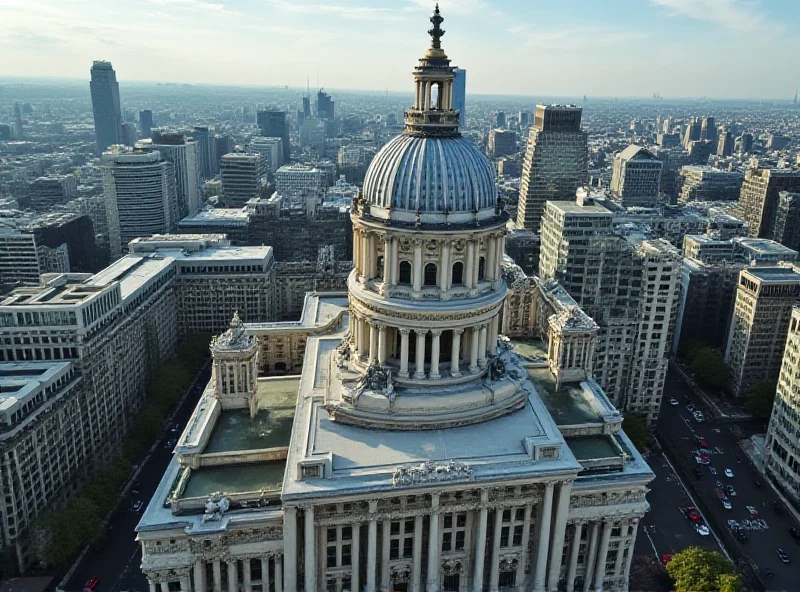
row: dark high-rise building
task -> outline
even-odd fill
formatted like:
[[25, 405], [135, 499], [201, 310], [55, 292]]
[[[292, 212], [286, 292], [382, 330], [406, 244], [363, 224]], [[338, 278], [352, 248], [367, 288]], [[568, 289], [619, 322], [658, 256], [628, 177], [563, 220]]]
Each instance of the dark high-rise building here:
[[705, 140], [711, 142], [717, 142], [717, 130], [715, 121], [714, 117], [702, 117], [700, 139]]
[[737, 217], [749, 223], [749, 236], [754, 237], [773, 239], [780, 192], [784, 191], [793, 192], [800, 191], [800, 170], [749, 168], [746, 172], [740, 195]]
[[459, 124], [462, 129], [465, 129], [466, 108], [465, 104], [466, 90], [466, 69], [456, 68], [455, 71], [455, 76], [452, 87], [452, 91], [453, 95], [452, 100], [453, 108], [459, 111]]
[[506, 127], [506, 117], [504, 112], [501, 111], [497, 113], [495, 127], [501, 129]]
[[715, 146], [715, 144], [709, 141], [701, 140], [696, 141], [690, 141], [687, 147], [689, 153], [688, 158], [690, 164], [702, 165], [706, 165]]
[[302, 103], [303, 107], [302, 111], [304, 118], [308, 118], [312, 117], [310, 100], [310, 96], [307, 95], [302, 97]]
[[212, 165], [214, 170], [212, 172], [216, 175], [220, 170], [220, 163], [222, 156], [231, 152], [233, 148], [233, 143], [230, 137], [226, 134], [216, 135], [214, 139], [214, 148], [213, 161]]
[[143, 110], [139, 112], [140, 132], [141, 138], [145, 139], [151, 137], [152, 133], [153, 115], [151, 110]]
[[0, 141], [12, 141], [12, 130], [11, 126], [4, 124], [0, 124]]
[[205, 126], [194, 126], [189, 135], [197, 142], [197, 163], [199, 172], [202, 179], [209, 179], [215, 175], [212, 168], [213, 156], [213, 133]]
[[785, 191], [779, 193], [773, 236], [773, 240], [793, 250], [800, 250], [800, 193], [796, 193]]
[[517, 227], [539, 231], [546, 201], [574, 200], [578, 188], [588, 183], [588, 134], [581, 130], [582, 108], [570, 105], [537, 105], [534, 120], [534, 125], [529, 134], [527, 149], [525, 154], [517, 215]]
[[517, 135], [515, 131], [498, 129], [491, 129], [488, 141], [488, 151], [490, 155], [496, 158], [506, 155], [515, 154], [517, 151], [516, 140], [517, 142]]
[[320, 89], [317, 94], [316, 101], [316, 117], [319, 119], [325, 119], [329, 121], [334, 121], [335, 107], [335, 101], [333, 101], [330, 95], [324, 92], [324, 90]]
[[[261, 135], [267, 137], [281, 137], [283, 144], [283, 151], [284, 163], [288, 163], [290, 159], [290, 151], [289, 132], [286, 120], [286, 113], [283, 111], [259, 111], [257, 114], [257, 124], [261, 131]], [[225, 154], [228, 152], [218, 152], [218, 154]]]
[[36, 219], [27, 227], [29, 232], [35, 235], [37, 245], [43, 245], [52, 249], [57, 249], [66, 244], [69, 261], [70, 272], [94, 272], [100, 269], [107, 261], [98, 260], [98, 250], [96, 246], [94, 228], [90, 215], [73, 213], [60, 212], [45, 215]]
[[748, 133], [743, 133], [736, 141], [736, 148], [737, 152], [741, 154], [745, 154], [752, 153], [753, 145], [753, 138], [752, 134]]
[[91, 70], [91, 78], [90, 85], [97, 145], [97, 153], [101, 154], [111, 145], [121, 143], [121, 125], [122, 121], [119, 92], [119, 88], [115, 72], [110, 62], [104, 61], [94, 61]]
[[734, 142], [733, 134], [729, 130], [725, 130], [720, 134], [717, 146], [717, 156], [722, 157], [730, 156], [733, 154]]
[[23, 139], [24, 135], [21, 104], [17, 102], [14, 105], [15, 129], [15, 139]]

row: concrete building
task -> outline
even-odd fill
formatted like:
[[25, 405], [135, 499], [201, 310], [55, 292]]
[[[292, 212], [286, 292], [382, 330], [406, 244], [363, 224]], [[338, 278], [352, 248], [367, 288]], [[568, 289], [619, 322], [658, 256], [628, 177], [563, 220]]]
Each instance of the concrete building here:
[[516, 223], [518, 227], [539, 231], [546, 201], [574, 199], [577, 188], [588, 184], [588, 134], [580, 128], [582, 111], [580, 107], [557, 105], [537, 105], [533, 126], [530, 131], [524, 162]]
[[799, 253], [771, 240], [740, 237], [727, 239], [708, 234], [700, 235], [685, 235], [681, 279], [681, 294], [673, 342], [673, 353], [684, 351], [693, 343], [702, 343], [722, 350], [726, 344], [740, 272], [747, 267], [760, 266], [774, 266], [781, 262], [795, 262]]
[[111, 146], [122, 142], [121, 133], [122, 119], [118, 84], [115, 72], [110, 62], [104, 61], [94, 61], [91, 70], [90, 88], [95, 129], [97, 154], [100, 155]]
[[232, 245], [240, 246], [249, 245], [249, 238], [250, 214], [249, 205], [242, 208], [219, 208], [205, 209], [192, 216], [182, 219], [178, 224], [177, 232], [181, 234], [224, 234]]
[[[283, 161], [280, 165], [289, 163], [291, 155], [288, 126], [286, 120], [286, 111], [269, 110], [267, 111], [257, 111], [257, 125], [261, 131], [261, 135], [265, 137], [281, 137], [283, 145]], [[222, 154], [228, 153], [224, 151]]]
[[40, 177], [35, 180], [29, 185], [28, 190], [29, 205], [33, 209], [43, 211], [51, 211], [56, 205], [63, 205], [77, 197], [77, 178], [73, 175], [54, 175], [46, 177]]
[[175, 177], [173, 165], [162, 158], [159, 152], [145, 149], [131, 149], [120, 146], [116, 146], [102, 155], [103, 188], [108, 222], [111, 257], [116, 258], [127, 248], [127, 244], [134, 238], [169, 232], [177, 226], [180, 211], [175, 186]]
[[652, 426], [657, 418], [665, 379], [680, 293], [680, 252], [665, 239], [650, 239], [639, 233], [628, 234], [614, 225], [614, 213], [588, 199], [577, 202], [548, 202], [542, 226], [539, 272], [541, 279], [556, 279], [600, 327], [595, 355], [598, 381], [615, 405], [625, 410], [643, 414]]
[[779, 489], [795, 503], [800, 502], [800, 451], [797, 434], [800, 430], [800, 403], [797, 398], [800, 376], [798, 361], [800, 357], [800, 309], [795, 307], [792, 311], [777, 387], [777, 393], [765, 439], [764, 456], [764, 470], [768, 477], [778, 485]]
[[215, 166], [216, 162], [215, 151], [215, 145], [213, 131], [205, 126], [194, 126], [189, 133], [189, 137], [197, 142], [197, 166], [201, 180], [211, 179], [215, 174]]
[[40, 275], [44, 273], [69, 272], [69, 258], [67, 246], [63, 244], [55, 248], [50, 248], [37, 242], [35, 235], [27, 230], [18, 228], [16, 224], [0, 221], [0, 284], [10, 285], [18, 282], [24, 284], [38, 284]]
[[611, 184], [611, 192], [612, 198], [624, 207], [652, 207], [658, 204], [660, 191], [663, 162], [647, 149], [636, 145], [630, 145], [615, 156]]
[[352, 266], [351, 262], [336, 260], [332, 245], [319, 248], [319, 255], [316, 261], [283, 261], [277, 263], [276, 280], [276, 297], [277, 321], [296, 321], [300, 320], [305, 304], [306, 294], [310, 292], [341, 292], [347, 290], [347, 282]]
[[800, 193], [796, 193], [785, 191], [779, 193], [773, 233], [774, 240], [791, 249], [800, 250]]
[[326, 129], [326, 121], [318, 118], [309, 118], [304, 120], [300, 128], [299, 140], [301, 148], [308, 148], [314, 154], [319, 155], [323, 155], [325, 151]]
[[790, 265], [783, 267], [763, 267], [747, 268], [740, 273], [731, 323], [725, 351], [725, 361], [730, 369], [730, 390], [737, 398], [746, 395], [754, 384], [761, 382], [773, 383], [778, 380], [792, 310], [800, 297], [800, 272]]
[[315, 198], [319, 196], [324, 189], [323, 182], [323, 172], [319, 169], [313, 166], [296, 164], [292, 165], [285, 165], [279, 168], [275, 174], [275, 188], [277, 193], [282, 196], [299, 195], [309, 198]]
[[152, 110], [143, 110], [139, 112], [140, 136], [143, 140], [151, 137], [153, 124], [153, 115]]
[[516, 132], [512, 130], [493, 129], [489, 131], [488, 144], [488, 152], [491, 157], [498, 158], [507, 155], [514, 155], [517, 151], [517, 136]]
[[175, 187], [179, 210], [178, 214], [180, 218], [197, 213], [202, 205], [201, 188], [202, 184], [198, 162], [198, 143], [194, 140], [185, 138], [183, 133], [154, 130], [152, 134], [152, 140], [146, 140], [138, 144], [139, 147], [158, 150], [164, 160], [172, 163], [175, 176]]
[[265, 175], [264, 162], [259, 154], [243, 153], [229, 153], [222, 156], [220, 164], [221, 192], [219, 198], [222, 205], [227, 208], [241, 208], [250, 200], [260, 196], [265, 186]]
[[[539, 329], [548, 339], [526, 357], [499, 338], [499, 317], [508, 291], [500, 273], [506, 217], [497, 211], [491, 166], [472, 143], [458, 135], [458, 113], [451, 108], [454, 73], [440, 45], [439, 9], [433, 14], [432, 45], [414, 72], [417, 85], [414, 106], [406, 112], [406, 134], [390, 141], [369, 167], [362, 201], [352, 215], [358, 249], [346, 294], [309, 294], [301, 322], [281, 324], [244, 324], [234, 317], [230, 329], [213, 341], [214, 373], [137, 528], [149, 589], [215, 590], [228, 589], [292, 591], [342, 590], [555, 590], [563, 580], [565, 589], [626, 590], [638, 522], [646, 510], [646, 485], [653, 475], [620, 427], [622, 418], [592, 378], [592, 344], [596, 328], [577, 307], [561, 310]], [[407, 225], [417, 206], [400, 180], [434, 164], [433, 150], [422, 149], [430, 141], [441, 147], [440, 172], [480, 180], [472, 203], [457, 200], [447, 215], [445, 191], [432, 182], [421, 187], [419, 225]], [[299, 377], [257, 378], [258, 371], [287, 372], [290, 361]], [[431, 108], [431, 87], [439, 87], [436, 109]], [[450, 229], [440, 226], [446, 215], [454, 219]]]
[[720, 134], [716, 152], [717, 156], [724, 158], [732, 155], [734, 151], [734, 138], [732, 132], [725, 130]]
[[282, 139], [277, 137], [269, 138], [259, 136], [252, 139], [247, 146], [247, 151], [251, 153], [258, 153], [263, 159], [265, 173], [270, 179], [283, 163], [282, 144]]
[[706, 116], [702, 118], [701, 127], [700, 140], [711, 142], [715, 145], [718, 140], [718, 132], [714, 117]]
[[333, 122], [335, 118], [335, 101], [333, 101], [332, 97], [322, 89], [319, 90], [316, 96], [316, 118], [327, 120]]
[[756, 166], [747, 169], [741, 190], [737, 215], [748, 223], [750, 236], [770, 239], [774, 238], [774, 228], [778, 207], [779, 195], [780, 191], [800, 191], [800, 170], [760, 168]]
[[689, 165], [681, 167], [680, 171], [678, 203], [684, 204], [694, 201], [702, 201], [735, 200], [739, 199], [741, 189], [744, 179], [744, 175], [737, 171], [724, 171], [713, 167], [700, 165]]
[[688, 124], [685, 130], [684, 136], [682, 144], [685, 149], [688, 149], [691, 143], [701, 139], [701, 128], [702, 124], [700, 120], [695, 117]]
[[752, 153], [753, 145], [753, 138], [752, 134], [748, 133], [744, 133], [736, 139], [735, 150], [738, 154], [747, 154]]

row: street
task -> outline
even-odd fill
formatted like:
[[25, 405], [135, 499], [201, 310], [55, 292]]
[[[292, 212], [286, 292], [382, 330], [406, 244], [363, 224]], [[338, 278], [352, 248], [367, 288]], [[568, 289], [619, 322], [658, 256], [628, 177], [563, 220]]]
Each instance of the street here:
[[[737, 427], [732, 424], [720, 424], [698, 423], [687, 408], [688, 403], [703, 411], [707, 419], [712, 416], [687, 385], [681, 381], [673, 368], [667, 376], [661, 412], [659, 418], [659, 432], [668, 436], [678, 453], [691, 468], [699, 466], [702, 477], [694, 477], [689, 485], [693, 495], [699, 495], [712, 515], [707, 517], [713, 527], [729, 528], [735, 524], [744, 531], [747, 537], [746, 541], [731, 540], [751, 559], [753, 567], [761, 573], [761, 578], [768, 590], [797, 590], [797, 568], [794, 562], [800, 561], [800, 547], [789, 534], [788, 527], [798, 527], [789, 513], [781, 505], [773, 490], [757, 472], [738, 445]], [[726, 510], [718, 497], [717, 490], [732, 485], [737, 495], [729, 495], [731, 510]], [[700, 439], [705, 441], [709, 459], [708, 465], [697, 465], [695, 459]], [[782, 563], [777, 553], [777, 548], [782, 548], [789, 556], [792, 562], [788, 564]], [[648, 497], [652, 506], [657, 509], [656, 500], [652, 492]], [[673, 397], [679, 401], [679, 405], [671, 405], [669, 400]], [[767, 578], [764, 570], [771, 570], [775, 576]], [[725, 476], [725, 469], [730, 469], [733, 477]], [[652, 468], [658, 473], [657, 463], [651, 463]], [[777, 502], [778, 510], [772, 507]], [[746, 506], [752, 506], [752, 513]], [[669, 520], [659, 517], [659, 521]]]
[[129, 494], [117, 512], [111, 518], [103, 537], [94, 544], [74, 573], [66, 588], [70, 591], [83, 589], [84, 582], [93, 576], [100, 580], [94, 592], [115, 592], [129, 590], [148, 591], [148, 584], [140, 568], [141, 548], [135, 540], [135, 528], [142, 514], [131, 509], [132, 504], [139, 500], [146, 506], [154, 493], [172, 456], [172, 447], [165, 447], [166, 442], [180, 435], [210, 376], [210, 364], [203, 371], [196, 383], [196, 387], [178, 408], [172, 422], [180, 425], [180, 429], [175, 432], [168, 430], [162, 437], [151, 456], [143, 465], [138, 477], [139, 493]]

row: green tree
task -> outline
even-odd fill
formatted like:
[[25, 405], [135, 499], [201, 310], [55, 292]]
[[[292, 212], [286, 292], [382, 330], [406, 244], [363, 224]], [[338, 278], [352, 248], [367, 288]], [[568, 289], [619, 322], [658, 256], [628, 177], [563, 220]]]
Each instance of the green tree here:
[[746, 396], [744, 405], [748, 412], [759, 419], [768, 420], [771, 414], [778, 386], [774, 383], [764, 382], [755, 383]]
[[723, 389], [727, 386], [729, 379], [730, 372], [720, 353], [708, 347], [698, 347], [692, 351], [690, 368], [696, 380], [700, 386], [711, 388], [718, 390]]
[[666, 566], [667, 572], [675, 583], [675, 592], [738, 592], [742, 585], [740, 580], [736, 574], [733, 565], [723, 556], [719, 552], [693, 547], [689, 547], [675, 554]]
[[637, 450], [643, 451], [649, 448], [649, 434], [644, 416], [633, 413], [623, 413], [623, 419], [622, 428]]

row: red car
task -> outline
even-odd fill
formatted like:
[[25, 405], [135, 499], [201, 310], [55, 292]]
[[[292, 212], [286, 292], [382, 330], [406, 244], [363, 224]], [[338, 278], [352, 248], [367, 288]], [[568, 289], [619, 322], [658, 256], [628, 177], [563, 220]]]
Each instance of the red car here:
[[85, 582], [84, 587], [84, 592], [92, 592], [96, 588], [99, 583], [99, 579], [96, 577], [92, 577]]
[[671, 554], [666, 553], [661, 555], [661, 565], [666, 566], [672, 558], [672, 554]]
[[697, 441], [700, 447], [703, 448], [708, 448], [708, 444], [703, 438], [699, 437], [697, 437]]
[[684, 513], [685, 517], [693, 522], [697, 523], [701, 523], [703, 520], [696, 508], [692, 506], [689, 506], [684, 509]]

